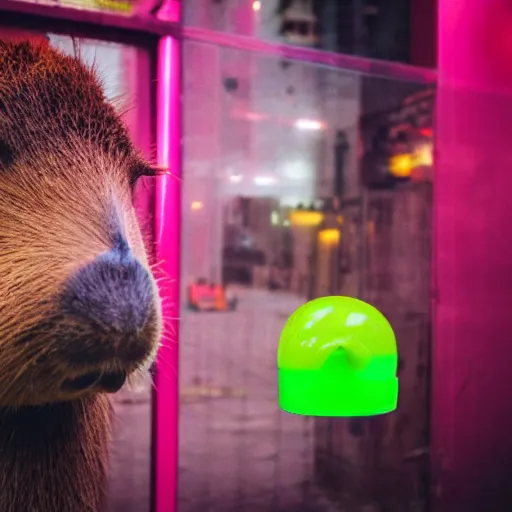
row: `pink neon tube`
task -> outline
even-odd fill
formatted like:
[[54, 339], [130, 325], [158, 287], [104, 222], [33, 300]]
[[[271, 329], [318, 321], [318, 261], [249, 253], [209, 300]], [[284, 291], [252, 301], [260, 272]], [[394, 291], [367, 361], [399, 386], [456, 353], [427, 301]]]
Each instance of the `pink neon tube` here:
[[155, 442], [155, 504], [156, 512], [172, 512], [176, 511], [179, 410], [178, 347], [180, 291], [180, 242], [181, 208], [180, 99], [180, 42], [170, 36], [160, 39], [158, 51], [157, 140], [157, 164], [170, 171], [156, 177], [155, 212], [155, 237], [160, 289], [163, 305], [164, 333], [157, 363], [156, 387]]

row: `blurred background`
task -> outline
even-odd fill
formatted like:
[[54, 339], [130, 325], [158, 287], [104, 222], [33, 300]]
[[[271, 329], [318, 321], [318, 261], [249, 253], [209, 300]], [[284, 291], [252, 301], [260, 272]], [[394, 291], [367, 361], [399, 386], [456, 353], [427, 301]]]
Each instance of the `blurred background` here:
[[[188, 289], [199, 278], [226, 286], [226, 293], [238, 299], [235, 312], [200, 312], [184, 307], [181, 322], [181, 371], [180, 510], [334, 510], [343, 510], [345, 498], [355, 510], [387, 503], [391, 510], [423, 510], [428, 492], [428, 459], [421, 455], [428, 445], [428, 406], [430, 337], [429, 290], [431, 220], [432, 115], [435, 98], [434, 84], [369, 76], [186, 41], [184, 51], [184, 152], [182, 280], [187, 305]], [[401, 357], [400, 374], [402, 388], [399, 411], [390, 417], [347, 420], [293, 417], [277, 410], [275, 351], [282, 325], [295, 308], [309, 299], [329, 294], [355, 295], [376, 304], [388, 317], [397, 332]]]
[[[429, 363], [430, 344], [429, 285], [431, 230], [431, 170], [435, 84], [418, 74], [418, 79], [385, 77], [340, 70], [195, 42], [184, 42], [184, 124], [182, 276], [186, 305], [189, 286], [200, 278], [223, 285], [238, 300], [235, 312], [198, 312], [183, 308], [181, 328], [181, 417], [179, 510], [192, 512], [206, 510], [233, 511], [426, 510], [428, 497]], [[295, 308], [311, 298], [331, 294], [354, 295], [374, 303], [390, 318], [399, 339], [401, 390], [399, 412], [386, 418], [348, 419], [301, 418], [282, 413], [276, 406], [275, 349], [283, 323]], [[184, 12], [185, 25], [198, 29], [228, 32], [269, 41], [400, 62], [435, 66], [434, 17], [421, 16], [422, 30], [431, 39], [414, 44], [415, 13], [430, 6], [408, 1], [220, 1], [188, 0]]]
[[[430, 451], [432, 318], [431, 287], [433, 205], [432, 186], [437, 53], [436, 2], [429, 0], [188, 0], [183, 3], [183, 124], [180, 358], [179, 512], [283, 512], [302, 511], [421, 512], [429, 510], [432, 488]], [[397, 334], [401, 391], [398, 411], [388, 416], [350, 419], [297, 417], [281, 412], [277, 407], [276, 351], [281, 329], [293, 310], [312, 298], [333, 294], [356, 296], [372, 303], [388, 317]], [[150, 160], [155, 140], [155, 48], [127, 20], [109, 34], [108, 18], [93, 18], [97, 14], [138, 19], [160, 31], [162, 0], [73, 0], [6, 3], [0, 0], [0, 25], [31, 28], [68, 53], [75, 52], [72, 36], [80, 42], [82, 59], [95, 66], [103, 79], [108, 96], [122, 113], [138, 145]], [[150, 378], [115, 396], [117, 416], [107, 512], [149, 512], [152, 508], [152, 382]], [[253, 39], [261, 45], [280, 45], [345, 55], [331, 66], [292, 57], [290, 52], [248, 51], [240, 44], [220, 44], [222, 37]], [[82, 12], [87, 24], [68, 27], [53, 21], [45, 8]], [[31, 17], [29, 4], [40, 10]], [[11, 6], [24, 3], [21, 11]]]

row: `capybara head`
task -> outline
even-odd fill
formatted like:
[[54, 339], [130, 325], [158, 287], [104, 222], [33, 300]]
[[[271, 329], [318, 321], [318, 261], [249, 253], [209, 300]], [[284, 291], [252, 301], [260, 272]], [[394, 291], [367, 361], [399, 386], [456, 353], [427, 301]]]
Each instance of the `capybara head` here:
[[0, 406], [16, 407], [72, 400], [92, 393], [117, 391], [129, 375], [147, 365], [155, 355], [161, 332], [161, 312], [157, 289], [148, 265], [148, 261], [132, 203], [134, 182], [141, 174], [151, 174], [150, 167], [132, 145], [127, 130], [113, 107], [107, 101], [94, 72], [74, 57], [64, 55], [46, 44], [30, 42], [0, 42]]

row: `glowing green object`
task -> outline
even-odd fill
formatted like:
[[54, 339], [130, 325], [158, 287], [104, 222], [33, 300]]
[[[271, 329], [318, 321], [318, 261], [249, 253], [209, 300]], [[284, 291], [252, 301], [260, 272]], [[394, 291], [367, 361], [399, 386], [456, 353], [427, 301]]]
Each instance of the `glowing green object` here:
[[299, 415], [348, 417], [384, 414], [396, 409], [398, 396], [397, 361], [397, 350], [394, 332], [385, 317], [373, 306], [354, 298], [339, 296], [331, 296], [313, 300], [298, 308], [288, 320], [281, 334], [278, 351], [279, 406], [285, 411]]

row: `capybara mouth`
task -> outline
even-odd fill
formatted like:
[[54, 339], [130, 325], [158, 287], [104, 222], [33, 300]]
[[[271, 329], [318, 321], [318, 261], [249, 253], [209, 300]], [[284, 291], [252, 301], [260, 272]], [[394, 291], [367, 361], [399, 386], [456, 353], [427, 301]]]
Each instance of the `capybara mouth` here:
[[123, 371], [113, 373], [104, 373], [99, 381], [96, 385], [103, 391], [109, 393], [114, 393], [120, 390], [124, 384], [126, 380], [127, 374]]
[[99, 371], [93, 371], [74, 378], [67, 379], [62, 383], [61, 390], [68, 392], [78, 392], [92, 389], [108, 393], [114, 393], [120, 390], [126, 381], [126, 372], [122, 371], [111, 373], [107, 373]]

